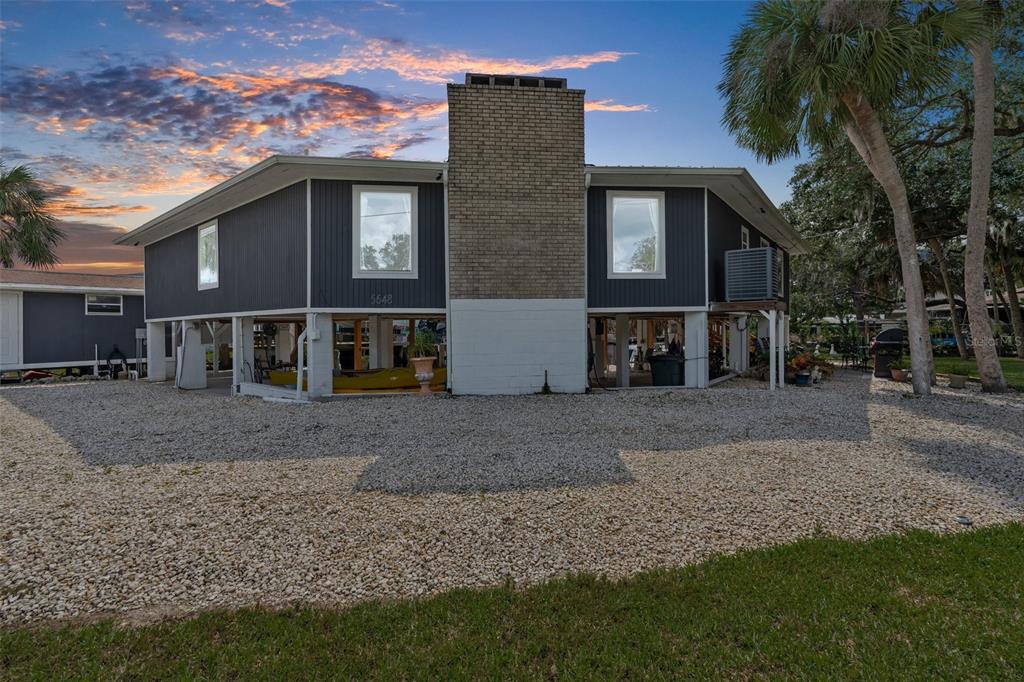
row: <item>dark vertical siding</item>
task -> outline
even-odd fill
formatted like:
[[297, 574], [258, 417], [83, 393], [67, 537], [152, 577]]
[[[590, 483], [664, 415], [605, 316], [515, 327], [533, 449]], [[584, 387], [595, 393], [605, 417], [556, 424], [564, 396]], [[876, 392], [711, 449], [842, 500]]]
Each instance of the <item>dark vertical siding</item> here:
[[[444, 193], [441, 183], [382, 183], [329, 180], [313, 180], [311, 194], [312, 306], [323, 308], [445, 308]], [[417, 278], [352, 278], [353, 216], [353, 186], [369, 184], [406, 185], [418, 187], [418, 206]]]
[[200, 291], [197, 284], [198, 257], [197, 252], [198, 225], [146, 247], [145, 260], [147, 318], [151, 319], [210, 314], [306, 307], [307, 294], [306, 257], [306, 182], [302, 181], [218, 216], [219, 287]]
[[620, 188], [590, 188], [588, 195], [588, 277], [587, 306], [592, 308], [627, 307], [631, 308], [652, 307], [684, 307], [705, 305], [704, 234], [705, 221], [703, 188], [675, 188], [639, 187], [621, 188], [625, 190], [665, 191], [665, 250], [666, 277], [662, 279], [629, 279], [608, 277], [607, 250], [607, 216], [606, 191]]
[[[709, 281], [710, 301], [715, 302], [725, 301], [725, 251], [741, 248], [741, 227], [746, 226], [749, 230], [751, 248], [758, 247], [763, 234], [739, 215], [713, 192], [708, 190], [708, 256], [710, 277]], [[788, 303], [790, 290], [789, 273], [790, 264], [788, 252], [783, 251], [784, 259], [784, 278], [786, 283], [784, 291], [784, 298]], [[778, 248], [777, 242], [767, 239], [772, 246]]]
[[105, 360], [115, 344], [128, 358], [135, 355], [135, 329], [145, 327], [142, 296], [123, 296], [122, 316], [85, 315], [85, 293], [59, 293], [23, 292], [23, 340], [24, 360], [26, 364], [92, 361], [94, 357], [94, 344], [98, 344], [100, 360]]

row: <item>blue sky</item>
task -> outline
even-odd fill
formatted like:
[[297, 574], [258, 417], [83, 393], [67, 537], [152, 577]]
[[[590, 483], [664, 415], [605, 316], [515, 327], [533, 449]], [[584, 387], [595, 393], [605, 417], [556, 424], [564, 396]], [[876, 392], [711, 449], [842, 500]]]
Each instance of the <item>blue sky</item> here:
[[570, 86], [587, 89], [586, 153], [589, 164], [747, 166], [777, 204], [789, 197], [786, 184], [795, 161], [766, 167], [736, 145], [719, 123], [722, 106], [716, 91], [723, 56], [749, 5], [741, 2], [615, 3], [355, 3], [264, 0], [225, 2], [78, 2], [20, 3], [5, 0], [0, 9], [3, 90], [0, 96], [2, 156], [7, 164], [28, 163], [50, 184], [70, 237], [61, 252], [65, 269], [121, 271], [140, 268], [139, 251], [109, 244], [119, 230], [129, 229], [270, 154], [364, 155], [443, 160], [447, 150], [444, 82], [461, 81], [464, 71], [549, 74], [568, 78]]

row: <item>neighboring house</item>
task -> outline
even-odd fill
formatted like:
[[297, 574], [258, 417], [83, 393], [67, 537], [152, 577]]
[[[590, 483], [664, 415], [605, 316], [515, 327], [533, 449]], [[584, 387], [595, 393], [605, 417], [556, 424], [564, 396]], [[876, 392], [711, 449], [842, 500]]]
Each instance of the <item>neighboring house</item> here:
[[[299, 326], [306, 330], [309, 397], [329, 395], [348, 328], [355, 337], [352, 370], [362, 369], [363, 342], [369, 340], [369, 367], [391, 367], [395, 320], [409, 327], [444, 320], [447, 338], [441, 353], [453, 393], [529, 393], [548, 385], [554, 391], [581, 392], [588, 387], [589, 349], [613, 320], [623, 330], [633, 321], [672, 320], [684, 331], [687, 386], [708, 386], [709, 323], [719, 330], [730, 368], [745, 369], [747, 319], [753, 314], [773, 346], [772, 360], [781, 358], [786, 325], [790, 257], [805, 246], [745, 169], [714, 168], [596, 167], [584, 162], [584, 91], [568, 88], [564, 79], [468, 74], [465, 84], [449, 84], [449, 157], [447, 163], [273, 156], [124, 235], [118, 243], [144, 246], [151, 379], [165, 379], [170, 369], [158, 366], [166, 323], [183, 323], [173, 337], [180, 348], [202, 343], [202, 322], [231, 324], [235, 392], [253, 392], [254, 325], [272, 323], [281, 331], [276, 356], [284, 358]], [[192, 385], [206, 385], [198, 353], [183, 354]], [[629, 344], [621, 343], [618, 366], [623, 368]], [[618, 385], [629, 385], [629, 373], [619, 370]]]
[[116, 347], [134, 365], [138, 330], [145, 329], [143, 275], [104, 275], [32, 270], [0, 269], [0, 371], [36, 369], [75, 368], [92, 371], [104, 366]]

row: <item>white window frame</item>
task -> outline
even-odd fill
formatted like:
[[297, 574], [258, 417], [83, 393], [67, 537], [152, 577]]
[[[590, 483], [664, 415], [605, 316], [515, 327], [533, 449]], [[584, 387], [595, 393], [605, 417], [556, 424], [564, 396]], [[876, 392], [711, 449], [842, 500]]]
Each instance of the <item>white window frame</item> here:
[[[418, 186], [380, 185], [354, 185], [352, 189], [352, 277], [358, 279], [418, 279]], [[360, 214], [361, 196], [362, 192], [381, 192], [407, 194], [411, 195], [411, 247], [410, 251], [411, 271], [379, 270], [363, 270], [361, 266], [361, 218]]]
[[750, 248], [750, 238], [749, 229], [745, 226], [741, 226], [741, 249], [746, 249]]
[[[198, 290], [204, 290], [215, 289], [219, 287], [219, 228], [217, 220], [202, 225], [197, 228], [197, 284]], [[215, 269], [216, 277], [216, 281], [212, 283], [203, 283], [201, 280], [201, 251], [202, 235], [204, 231], [208, 230], [212, 228], [214, 239], [216, 246], [216, 265]]]
[[[606, 195], [606, 239], [607, 261], [607, 278], [612, 279], [666, 279], [666, 230], [665, 191], [659, 191], [607, 190]], [[658, 202], [658, 217], [657, 234], [656, 267], [654, 272], [631, 272], [627, 273], [615, 272], [614, 267], [614, 247], [613, 242], [614, 228], [613, 224], [614, 212], [614, 202], [615, 198], [656, 198]]]
[[759, 241], [761, 249], [762, 248], [767, 248], [771, 246], [770, 242], [765, 237], [761, 236]]
[[[84, 308], [86, 316], [123, 316], [124, 309], [123, 302], [123, 295], [116, 294], [94, 293], [87, 293], [83, 295], [85, 306]], [[108, 296], [112, 297], [116, 296], [119, 300], [119, 308], [118, 312], [90, 312], [89, 308], [90, 298], [96, 296]]]

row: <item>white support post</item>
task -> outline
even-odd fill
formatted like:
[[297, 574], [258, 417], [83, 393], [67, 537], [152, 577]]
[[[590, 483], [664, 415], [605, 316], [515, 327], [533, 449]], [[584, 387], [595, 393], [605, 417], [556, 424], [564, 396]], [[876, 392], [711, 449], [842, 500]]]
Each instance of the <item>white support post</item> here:
[[769, 390], [774, 391], [776, 387], [777, 375], [777, 344], [778, 346], [777, 333], [778, 329], [777, 322], [777, 313], [774, 309], [767, 312], [768, 318], [769, 348]]
[[381, 367], [381, 356], [380, 349], [381, 345], [380, 334], [381, 329], [379, 316], [375, 315], [370, 315], [367, 320], [368, 340], [368, 369], [377, 369]]
[[307, 342], [308, 354], [307, 393], [310, 398], [317, 398], [333, 395], [334, 336], [334, 328], [332, 316], [326, 313], [308, 313], [307, 318]]
[[238, 387], [245, 382], [253, 381], [254, 345], [254, 319], [250, 317], [232, 317], [232, 374], [233, 392], [238, 394]]
[[616, 387], [629, 388], [630, 378], [629, 355], [629, 319], [628, 315], [616, 315], [616, 351], [615, 355], [616, 367]]
[[219, 367], [219, 345], [218, 343], [219, 321], [213, 321], [207, 323], [211, 338], [212, 352], [212, 363], [213, 371], [216, 372]]
[[741, 351], [744, 339], [744, 333], [739, 330], [744, 326], [742, 318], [737, 316], [731, 316], [729, 326], [728, 365], [733, 372], [742, 372], [743, 370]]
[[707, 312], [693, 312], [685, 314], [684, 330], [685, 386], [692, 388], [707, 388], [709, 383], [708, 332], [708, 319]]
[[785, 356], [787, 345], [787, 339], [785, 332], [787, 326], [785, 313], [777, 312], [778, 338], [778, 385], [780, 389], [785, 387]]
[[380, 330], [379, 334], [380, 344], [380, 368], [392, 368], [394, 365], [394, 349], [395, 345], [394, 328], [394, 321], [389, 318], [379, 318]]
[[203, 389], [207, 387], [205, 347], [202, 341], [202, 322], [183, 321], [181, 327], [182, 344], [177, 348], [176, 387], [183, 389]]
[[147, 334], [147, 381], [165, 381], [167, 377], [167, 352], [165, 338], [166, 322], [150, 322], [146, 324]]

